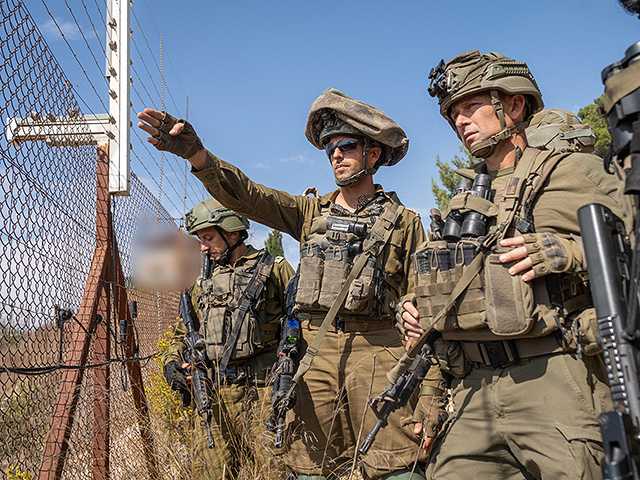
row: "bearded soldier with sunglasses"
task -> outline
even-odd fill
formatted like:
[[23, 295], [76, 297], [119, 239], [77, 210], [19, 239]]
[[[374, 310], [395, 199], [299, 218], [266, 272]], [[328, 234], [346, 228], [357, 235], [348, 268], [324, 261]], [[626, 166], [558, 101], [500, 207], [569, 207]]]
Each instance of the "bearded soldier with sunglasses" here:
[[[409, 275], [410, 255], [426, 237], [418, 214], [403, 207], [395, 193], [387, 192], [373, 182], [373, 175], [380, 166], [396, 164], [406, 155], [409, 141], [400, 126], [377, 108], [353, 99], [334, 89], [328, 89], [312, 104], [305, 131], [308, 140], [317, 148], [325, 150], [339, 189], [318, 198], [292, 195], [254, 183], [237, 168], [205, 150], [190, 124], [149, 108], [137, 115], [143, 122], [138, 125], [152, 136], [148, 141], [160, 149], [170, 151], [190, 160], [195, 174], [218, 201], [240, 214], [291, 235], [302, 243], [295, 309], [304, 339], [300, 355], [302, 359], [289, 394], [297, 397], [293, 410], [289, 412], [286, 436], [289, 467], [302, 479], [332, 479], [350, 471], [358, 443], [378, 420], [367, 406], [368, 391], [381, 392], [387, 383], [386, 373], [404, 351], [403, 339], [395, 327], [395, 307], [400, 298], [413, 290], [413, 282]], [[420, 448], [422, 441], [414, 432], [414, 422], [427, 424], [427, 435], [443, 405], [429, 396], [426, 406], [417, 392], [409, 403], [389, 416], [389, 424], [379, 435], [371, 451], [359, 461], [366, 479], [420, 479], [419, 467], [412, 473], [415, 460], [424, 461], [426, 457]], [[438, 378], [426, 382], [426, 394], [442, 393]]]
[[[530, 119], [544, 107], [541, 93], [527, 65], [497, 53], [481, 54], [475, 49], [431, 69], [429, 93], [438, 99], [440, 111], [468, 150], [482, 161], [472, 169], [458, 171], [469, 180], [490, 179], [494, 194], [481, 197], [465, 190], [452, 198], [445, 225], [457, 215], [481, 217], [488, 228], [474, 235], [429, 239], [416, 254], [416, 299], [404, 304], [403, 317], [408, 334], [416, 337], [431, 330], [441, 331], [442, 343], [435, 348], [444, 371], [455, 377], [451, 384], [454, 411], [436, 438], [426, 474], [431, 479], [602, 479], [599, 463], [603, 453], [597, 414], [610, 409], [610, 399], [599, 344], [597, 322], [590, 293], [576, 210], [587, 203], [598, 202], [617, 212], [615, 177], [605, 174], [601, 158], [587, 153], [579, 143], [561, 148], [535, 142], [536, 131], [528, 127]], [[427, 260], [454, 252], [463, 253], [461, 261], [451, 255], [453, 269]], [[573, 140], [585, 131], [565, 129], [562, 136]]]

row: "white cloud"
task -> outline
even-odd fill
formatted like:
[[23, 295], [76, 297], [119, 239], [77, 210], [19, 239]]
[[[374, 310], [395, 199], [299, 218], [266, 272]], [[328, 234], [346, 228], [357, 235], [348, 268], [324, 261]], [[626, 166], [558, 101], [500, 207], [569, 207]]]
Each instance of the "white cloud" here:
[[283, 163], [309, 164], [315, 163], [314, 162], [314, 158], [305, 153], [306, 154], [302, 154], [290, 157], [281, 158], [279, 161]]
[[81, 40], [81, 34], [77, 27], [73, 22], [56, 19], [55, 23], [52, 18], [40, 26], [42, 33], [50, 40], [55, 41], [63, 40], [60, 34], [60, 29], [63, 33], [65, 38], [69, 41]]

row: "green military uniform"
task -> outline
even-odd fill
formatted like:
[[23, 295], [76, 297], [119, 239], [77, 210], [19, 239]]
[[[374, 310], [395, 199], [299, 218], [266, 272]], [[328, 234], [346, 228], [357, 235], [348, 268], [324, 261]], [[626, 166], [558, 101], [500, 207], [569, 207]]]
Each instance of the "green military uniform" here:
[[[211, 429], [215, 442], [215, 448], [209, 449], [204, 427], [197, 420], [193, 440], [193, 460], [194, 478], [207, 479], [223, 478], [223, 471], [234, 472], [248, 467], [247, 461], [253, 454], [261, 457], [255, 459], [256, 470], [277, 476], [283, 473], [274, 459], [273, 441], [265, 435], [266, 421], [270, 412], [270, 390], [265, 381], [269, 371], [276, 359], [275, 351], [277, 346], [276, 334], [280, 318], [284, 312], [284, 293], [287, 283], [294, 273], [290, 265], [279, 256], [274, 263], [261, 295], [244, 321], [235, 352], [226, 370], [227, 380], [218, 386]], [[228, 328], [232, 322], [225, 323], [225, 318], [232, 319], [238, 301], [263, 252], [249, 246], [247, 252], [232, 265], [215, 265], [209, 279], [198, 278], [191, 292], [191, 304], [197, 315], [194, 327], [203, 334], [209, 360], [220, 358], [223, 330]], [[172, 361], [183, 362], [186, 328], [181, 319], [176, 326], [163, 359], [165, 365]], [[210, 369], [210, 377], [218, 376], [214, 360]]]
[[[345, 326], [328, 332], [312, 367], [298, 387], [298, 399], [289, 428], [293, 439], [287, 461], [295, 471], [308, 474], [328, 474], [347, 463], [353, 456], [360, 429], [366, 434], [377, 420], [369, 411], [362, 421], [372, 377], [374, 393], [382, 391], [387, 381], [384, 373], [393, 366], [404, 350], [401, 338], [393, 325], [392, 316], [384, 320], [373, 319], [366, 324], [363, 318], [344, 316]], [[295, 196], [253, 183], [237, 168], [208, 153], [207, 168], [195, 174], [219, 201], [249, 218], [260, 218], [265, 225], [289, 234], [303, 244], [307, 243], [313, 219], [321, 216], [322, 209], [331, 209], [338, 191], [316, 198]], [[379, 436], [369, 460], [365, 460], [365, 467], [372, 476], [378, 472], [390, 472], [409, 466], [418, 456], [418, 441], [413, 434], [412, 420], [414, 403], [390, 416], [390, 425]], [[410, 254], [425, 238], [419, 215], [405, 209], [382, 254], [386, 279], [396, 285], [400, 297], [413, 288], [409, 270]], [[358, 218], [369, 220], [372, 206], [378, 202], [399, 202], [394, 193], [387, 194], [379, 186], [376, 195], [365, 203], [358, 213]], [[318, 311], [303, 321], [303, 337], [307, 343], [311, 343], [324, 316]], [[374, 355], [376, 375], [372, 375]]]
[[[443, 272], [438, 266], [427, 273], [416, 261], [417, 301], [423, 329], [434, 328], [442, 332], [442, 340], [437, 349], [443, 369], [453, 375], [452, 390], [454, 412], [436, 439], [427, 468], [427, 478], [573, 479], [602, 478], [599, 463], [603, 449], [596, 415], [612, 407], [605, 373], [595, 340], [595, 318], [586, 281], [586, 270], [581, 249], [577, 210], [586, 203], [599, 202], [616, 212], [620, 211], [615, 199], [616, 181], [604, 172], [601, 158], [592, 155], [526, 147], [522, 152], [516, 150], [516, 167], [487, 172], [484, 162], [462, 174], [473, 178], [478, 172], [490, 175], [496, 194], [493, 202], [470, 200], [466, 211], [481, 211], [489, 217], [489, 232], [495, 241], [524, 234], [537, 277], [527, 284], [517, 275], [513, 278], [497, 257], [507, 250], [498, 246], [494, 254], [480, 246], [479, 263], [457, 262], [455, 268]], [[451, 122], [447, 108], [460, 97], [483, 90], [495, 91], [535, 96], [531, 114], [543, 107], [541, 97], [526, 65], [496, 54], [480, 55], [476, 52], [460, 55], [434, 76], [430, 92], [439, 97], [442, 114]], [[441, 248], [451, 249], [451, 242], [438, 245], [433, 241], [424, 243], [415, 259]], [[497, 141], [482, 144], [481, 155], [527, 125], [521, 125]], [[452, 199], [452, 209], [459, 208], [471, 195], [462, 193]], [[499, 81], [517, 78], [505, 88]], [[544, 250], [550, 240], [557, 250]], [[541, 262], [550, 251], [552, 261]], [[466, 286], [457, 297], [457, 285]], [[462, 248], [464, 239], [453, 248]]]
[[[312, 366], [298, 384], [296, 404], [288, 419], [289, 450], [286, 463], [299, 474], [328, 476], [349, 470], [358, 444], [374, 425], [376, 418], [366, 404], [370, 392], [382, 392], [387, 381], [385, 374], [404, 351], [403, 340], [394, 326], [394, 308], [400, 297], [413, 290], [413, 281], [409, 273], [411, 252], [426, 239], [420, 219], [416, 213], [402, 207], [396, 195], [376, 186], [375, 195], [361, 199], [356, 212], [350, 212], [335, 203], [338, 190], [318, 198], [292, 195], [254, 183], [234, 166], [207, 152], [207, 167], [195, 174], [218, 201], [237, 212], [290, 235], [301, 243], [301, 261], [296, 310], [301, 321], [305, 346], [312, 343], [327, 312], [349, 273], [350, 265], [359, 258], [358, 241], [366, 241], [366, 235], [338, 232], [327, 226], [333, 221], [364, 223], [367, 233], [391, 211], [396, 211], [398, 216], [387, 225], [390, 235], [380, 253], [371, 259], [353, 283], [345, 302], [324, 339]], [[416, 460], [424, 462], [425, 456], [420, 447], [421, 440], [413, 434], [413, 410], [417, 401], [417, 392], [411, 402], [391, 415], [388, 426], [379, 435], [370, 453], [361, 462], [369, 479], [409, 469]], [[384, 116], [392, 125], [399, 140], [393, 149], [383, 150], [384, 164], [395, 164], [405, 154], [408, 141], [396, 123]], [[334, 90], [327, 90], [314, 105], [327, 101], [357, 103], [362, 112], [378, 116], [383, 113], [361, 102], [356, 102]], [[365, 144], [365, 153], [368, 146], [387, 145], [387, 139], [381, 137], [376, 120], [358, 125], [357, 133], [381, 141], [377, 144]], [[323, 129], [324, 116], [317, 124], [311, 120], [316, 109], [312, 108], [306, 134], [310, 140], [318, 138], [309, 132], [309, 128]], [[344, 123], [336, 121], [336, 131], [352, 133]]]

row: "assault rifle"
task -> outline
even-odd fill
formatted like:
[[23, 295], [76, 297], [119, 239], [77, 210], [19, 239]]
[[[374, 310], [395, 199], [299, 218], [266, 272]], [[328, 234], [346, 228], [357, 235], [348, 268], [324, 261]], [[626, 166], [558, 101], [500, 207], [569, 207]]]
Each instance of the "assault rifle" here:
[[297, 274], [289, 282], [286, 292], [286, 315], [281, 319], [280, 334], [280, 340], [277, 352], [278, 357], [273, 369], [274, 380], [271, 398], [272, 412], [267, 423], [267, 429], [275, 434], [274, 444], [277, 448], [281, 448], [283, 443], [283, 435], [286, 417], [286, 412], [292, 408], [296, 400], [295, 391], [288, 396], [293, 377], [297, 368], [297, 357], [300, 339], [300, 328], [298, 320], [293, 312], [298, 282]]
[[[602, 79], [605, 84], [605, 97], [603, 109], [611, 136], [615, 160], [610, 156], [604, 160], [607, 171], [612, 166], [625, 169], [623, 190], [635, 207], [635, 212], [628, 208], [626, 214], [635, 216], [634, 232], [635, 244], [630, 248], [623, 222], [602, 204], [588, 204], [577, 211], [582, 235], [600, 336], [598, 342], [602, 349], [612, 395], [614, 409], [599, 416], [600, 429], [603, 437], [604, 456], [602, 467], [605, 480], [632, 479], [640, 480], [640, 396], [637, 355], [640, 351], [639, 311], [640, 251], [639, 235], [640, 214], [637, 210], [640, 200], [640, 80], [634, 71], [640, 58], [640, 41], [628, 48], [623, 59], [608, 66], [602, 72]], [[611, 165], [612, 159], [619, 165]]]
[[[428, 335], [424, 344], [409, 367], [397, 380], [393, 385], [388, 385], [384, 392], [378, 397], [369, 402], [378, 419], [376, 423], [358, 449], [358, 453], [362, 455], [366, 454], [372, 445], [380, 429], [387, 425], [387, 421], [390, 414], [407, 403], [416, 389], [423, 381], [430, 367], [438, 363], [432, 354], [433, 348], [433, 342], [440, 336], [440, 332], [434, 331]], [[378, 402], [384, 402], [379, 409], [377, 408]]]
[[193, 397], [195, 401], [198, 413], [202, 418], [202, 424], [205, 428], [209, 448], [214, 448], [215, 443], [210, 428], [210, 422], [213, 416], [212, 403], [211, 398], [216, 389], [212, 382], [209, 378], [207, 370], [207, 355], [203, 336], [193, 328], [193, 320], [190, 309], [190, 301], [187, 292], [183, 292], [181, 296], [179, 308], [180, 315], [187, 330], [185, 337], [186, 347], [184, 353], [185, 362], [193, 367], [192, 376], [192, 381]]
[[629, 305], [638, 302], [637, 296], [629, 297], [632, 286], [638, 279], [632, 276], [630, 249], [627, 242], [623, 222], [606, 207], [599, 204], [589, 204], [577, 210], [589, 273], [591, 289], [596, 312], [600, 337], [598, 341], [603, 351], [614, 407], [612, 412], [602, 413], [599, 417], [605, 455], [603, 462], [603, 477], [609, 480], [639, 478], [638, 471], [640, 456], [640, 391], [638, 387], [638, 370], [635, 356], [640, 348], [640, 338], [636, 316], [631, 317]]

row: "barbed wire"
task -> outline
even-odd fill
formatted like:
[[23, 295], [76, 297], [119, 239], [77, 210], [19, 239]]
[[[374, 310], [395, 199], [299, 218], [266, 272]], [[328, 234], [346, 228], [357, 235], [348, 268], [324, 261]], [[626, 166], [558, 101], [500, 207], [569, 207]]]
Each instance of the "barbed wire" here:
[[[76, 62], [82, 71], [103, 108], [105, 112], [108, 112], [109, 110], [98, 93], [95, 86], [89, 77], [87, 73], [82, 64], [78, 58], [74, 49], [72, 48], [65, 35], [55, 18], [52, 14], [47, 5], [45, 0], [41, 0], [41, 2], [45, 8], [49, 16], [55, 25], [64, 41], [67, 46], [72, 54]], [[89, 109], [91, 113], [95, 114], [86, 101], [82, 101]], [[73, 89], [75, 94], [79, 97], [82, 98], [75, 89]], [[118, 127], [116, 124], [116, 130]]]
[[[83, 39], [88, 51], [93, 59], [99, 72], [101, 72], [101, 76], [105, 81], [107, 85], [109, 85], [109, 81], [103, 73], [103, 69], [99, 64], [87, 39], [68, 2], [68, 0], [64, 0], [66, 6], [69, 11], [80, 34]], [[104, 52], [106, 57], [106, 50], [105, 52]]]
[[[161, 68], [153, 55], [153, 52], [148, 41], [143, 29], [140, 24], [134, 9], [131, 9], [132, 16], [137, 25], [138, 25], [139, 31], [142, 35], [144, 40], [157, 68], [158, 72], [161, 72]], [[176, 103], [170, 90], [166, 89], [176, 110], [176, 113], [179, 114], [180, 110]]]

